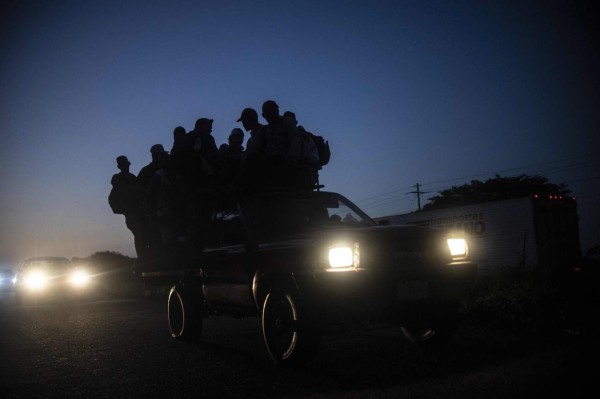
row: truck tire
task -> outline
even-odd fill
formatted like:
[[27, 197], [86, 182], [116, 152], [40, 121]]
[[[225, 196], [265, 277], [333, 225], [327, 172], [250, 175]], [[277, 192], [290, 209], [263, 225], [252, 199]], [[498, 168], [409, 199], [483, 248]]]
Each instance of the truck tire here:
[[401, 328], [405, 337], [416, 346], [425, 349], [437, 349], [443, 347], [454, 335], [456, 331], [456, 323], [448, 321], [433, 323], [429, 326], [404, 326]]
[[303, 365], [313, 360], [317, 353], [321, 335], [318, 329], [317, 324], [302, 307], [298, 296], [290, 290], [275, 289], [267, 292], [262, 309], [262, 325], [264, 341], [268, 352], [272, 360], [278, 365], [283, 367]]
[[202, 312], [203, 300], [199, 297], [194, 297], [194, 293], [187, 287], [181, 284], [176, 284], [170, 291], [168, 299], [168, 319], [171, 336], [176, 339], [184, 341], [195, 341], [200, 339], [203, 323]]

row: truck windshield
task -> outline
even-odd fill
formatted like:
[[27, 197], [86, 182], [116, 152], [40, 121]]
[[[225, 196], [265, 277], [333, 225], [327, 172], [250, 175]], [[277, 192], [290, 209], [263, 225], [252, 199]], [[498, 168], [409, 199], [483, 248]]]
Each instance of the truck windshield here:
[[276, 195], [255, 197], [244, 204], [244, 214], [249, 225], [260, 238], [276, 238], [304, 234], [320, 230], [366, 226], [371, 226], [375, 224], [368, 216], [353, 204], [338, 195], [330, 193], [309, 193], [304, 195]]

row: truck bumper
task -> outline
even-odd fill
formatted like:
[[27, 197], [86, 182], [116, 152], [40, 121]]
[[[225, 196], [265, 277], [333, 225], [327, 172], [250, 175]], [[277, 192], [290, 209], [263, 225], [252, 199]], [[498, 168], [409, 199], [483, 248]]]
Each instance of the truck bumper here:
[[476, 271], [476, 264], [469, 262], [462, 262], [458, 264], [450, 264], [448, 272], [440, 273], [433, 276], [416, 275], [408, 276], [394, 270], [357, 270], [345, 272], [318, 273], [311, 275], [294, 275], [295, 280], [303, 299], [319, 316], [332, 321], [349, 320], [377, 322], [406, 323], [426, 323], [432, 320], [457, 319], [459, 310], [459, 302], [468, 287], [471, 277]]

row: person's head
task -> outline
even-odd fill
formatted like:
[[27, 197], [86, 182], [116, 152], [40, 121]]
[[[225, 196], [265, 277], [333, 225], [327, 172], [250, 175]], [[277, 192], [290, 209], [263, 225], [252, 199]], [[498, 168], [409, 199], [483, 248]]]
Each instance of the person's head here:
[[164, 150], [164, 147], [160, 144], [156, 144], [152, 146], [150, 150], [152, 158], [152, 162], [158, 162], [165, 159], [168, 154], [168, 152]]
[[240, 117], [237, 121], [238, 122], [242, 122], [243, 126], [246, 131], [249, 131], [253, 129], [258, 123], [258, 115], [256, 111], [252, 108], [245, 108], [242, 112], [241, 116]]
[[219, 154], [223, 155], [221, 156], [227, 156], [225, 155], [229, 154], [229, 144], [226, 144], [224, 143], [219, 146]]
[[203, 118], [199, 118], [196, 122], [194, 130], [197, 134], [209, 134], [213, 131], [212, 130], [213, 119]]
[[228, 138], [228, 140], [229, 146], [237, 148], [241, 147], [243, 144], [244, 138], [244, 134], [241, 128], [233, 128]]
[[174, 142], [180, 143], [185, 137], [186, 135], [186, 130], [182, 126], [178, 126], [174, 129], [173, 134]]
[[276, 102], [272, 100], [268, 100], [263, 103], [262, 108], [262, 115], [269, 124], [275, 121], [280, 117], [279, 112], [279, 108]]
[[127, 157], [123, 155], [116, 157], [117, 167], [118, 169], [124, 172], [130, 171], [129, 170], [130, 162], [129, 162]]
[[297, 126], [297, 121], [296, 117], [294, 113], [290, 111], [286, 111], [282, 116], [286, 123], [287, 123], [293, 126]]

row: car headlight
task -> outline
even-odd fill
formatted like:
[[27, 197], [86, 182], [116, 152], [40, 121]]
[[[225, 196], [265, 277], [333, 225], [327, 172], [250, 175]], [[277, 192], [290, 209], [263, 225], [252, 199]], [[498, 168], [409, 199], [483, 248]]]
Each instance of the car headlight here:
[[70, 281], [74, 286], [81, 287], [86, 286], [89, 282], [89, 274], [86, 272], [82, 270], [77, 270], [72, 273], [70, 277]]
[[360, 259], [359, 250], [359, 246], [356, 242], [353, 247], [345, 245], [343, 246], [336, 246], [329, 248], [328, 258], [330, 267], [336, 270], [341, 270], [347, 268], [355, 268], [359, 266]]
[[33, 271], [24, 276], [23, 281], [26, 287], [30, 289], [37, 290], [44, 288], [48, 282], [48, 277], [45, 272], [41, 271]]
[[463, 238], [448, 238], [447, 243], [450, 253], [453, 258], [459, 258], [466, 257], [468, 252], [468, 246], [466, 240]]

